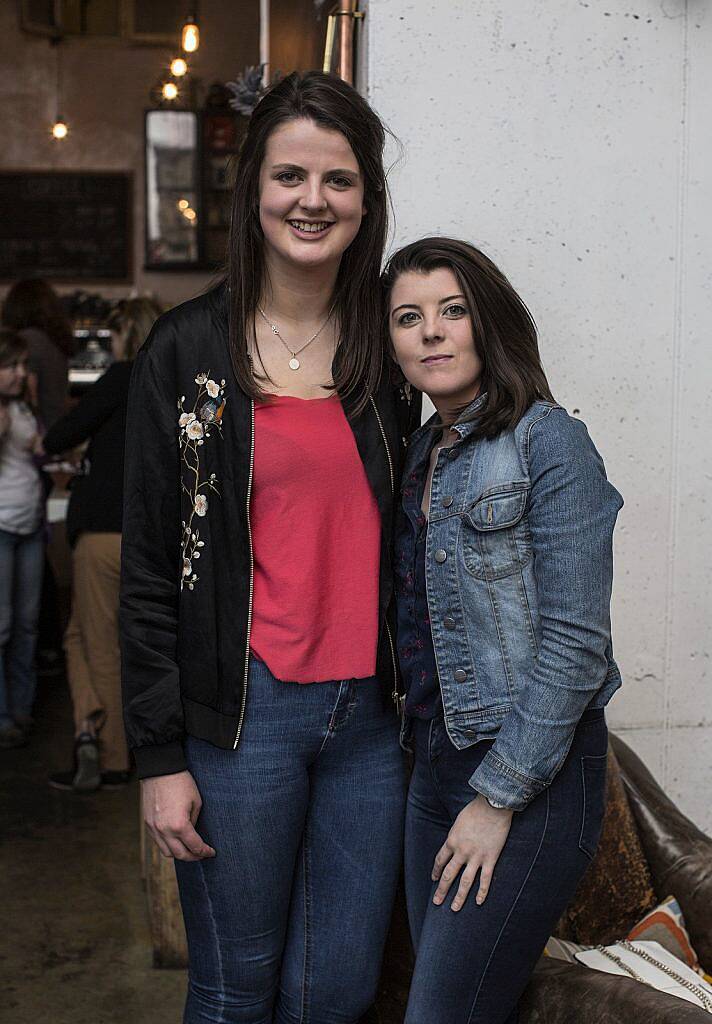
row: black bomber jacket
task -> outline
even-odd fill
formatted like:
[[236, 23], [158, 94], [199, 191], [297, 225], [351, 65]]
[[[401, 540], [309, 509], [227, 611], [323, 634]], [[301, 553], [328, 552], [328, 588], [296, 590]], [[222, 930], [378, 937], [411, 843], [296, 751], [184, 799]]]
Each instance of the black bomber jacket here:
[[[237, 746], [249, 695], [248, 676], [253, 574], [250, 517], [250, 497], [254, 451], [254, 404], [235, 382], [229, 354], [224, 284], [162, 315], [136, 358], [132, 375], [127, 416], [120, 619], [124, 713], [128, 742], [141, 778], [184, 770], [183, 738], [187, 733], [227, 749]], [[397, 699], [398, 683], [394, 644], [392, 562], [395, 500], [406, 439], [419, 421], [420, 400], [385, 367], [380, 388], [361, 414], [351, 418], [351, 401], [343, 402], [382, 520], [377, 671], [385, 700]]]

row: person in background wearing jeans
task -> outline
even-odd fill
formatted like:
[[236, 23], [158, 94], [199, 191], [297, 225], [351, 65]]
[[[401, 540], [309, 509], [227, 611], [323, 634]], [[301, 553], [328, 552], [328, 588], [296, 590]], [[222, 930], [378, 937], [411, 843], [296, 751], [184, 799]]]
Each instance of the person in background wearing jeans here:
[[27, 343], [20, 335], [10, 329], [0, 329], [0, 750], [23, 745], [32, 722], [31, 715], [36, 686], [35, 655], [44, 558], [43, 490], [36, 459], [39, 441], [37, 420], [27, 401]]
[[399, 658], [406, 686], [403, 739], [416, 753], [407, 809], [405, 867], [409, 922], [417, 956], [405, 1021], [410, 1024], [514, 1024], [517, 1002], [557, 919], [571, 898], [596, 848], [603, 819], [607, 748], [604, 707], [622, 682], [611, 652], [612, 531], [622, 503], [585, 428], [554, 402], [539, 358], [535, 326], [525, 306], [503, 274], [477, 248], [445, 238], [427, 238], [395, 253], [384, 274], [390, 336], [395, 357], [407, 379], [431, 398], [437, 414], [412, 436], [404, 471], [396, 556]]
[[[49, 282], [41, 278], [24, 278], [12, 284], [2, 304], [1, 317], [3, 325], [19, 333], [28, 346], [28, 398], [36, 413], [43, 433], [67, 411], [68, 393], [68, 361], [75, 349], [71, 323], [61, 299]], [[43, 584], [38, 625], [37, 663], [39, 675], [62, 673], [62, 621], [56, 577], [51, 561], [45, 552]]]
[[75, 408], [54, 424], [44, 438], [44, 450], [53, 456], [89, 441], [80, 474], [73, 480], [67, 518], [67, 537], [73, 549], [72, 599], [71, 616], [64, 642], [75, 724], [75, 755], [73, 768], [50, 775], [51, 787], [78, 792], [122, 787], [129, 780], [129, 758], [122, 718], [118, 618], [126, 412], [133, 359], [162, 310], [149, 298], [131, 298], [120, 304], [111, 321], [114, 362], [103, 376], [87, 390]]

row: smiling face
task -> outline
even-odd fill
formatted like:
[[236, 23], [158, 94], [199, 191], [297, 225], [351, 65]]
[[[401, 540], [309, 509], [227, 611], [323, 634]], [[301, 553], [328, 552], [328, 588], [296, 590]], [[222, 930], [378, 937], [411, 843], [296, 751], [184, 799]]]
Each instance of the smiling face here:
[[346, 138], [339, 131], [323, 129], [310, 120], [301, 118], [284, 123], [269, 136], [260, 172], [259, 191], [259, 215], [265, 242], [265, 255], [268, 263], [278, 261], [304, 269], [330, 265], [338, 267], [341, 257], [358, 233], [364, 213], [364, 182], [357, 160]]
[[27, 358], [24, 354], [0, 366], [0, 397], [7, 399], [17, 398], [22, 395], [27, 379]]
[[451, 419], [454, 411], [472, 402], [479, 392], [483, 366], [474, 344], [472, 322], [466, 298], [455, 274], [448, 268], [442, 267], [427, 273], [411, 271], [400, 274], [393, 286], [390, 297], [389, 330], [397, 361], [408, 381], [430, 397], [444, 422]]

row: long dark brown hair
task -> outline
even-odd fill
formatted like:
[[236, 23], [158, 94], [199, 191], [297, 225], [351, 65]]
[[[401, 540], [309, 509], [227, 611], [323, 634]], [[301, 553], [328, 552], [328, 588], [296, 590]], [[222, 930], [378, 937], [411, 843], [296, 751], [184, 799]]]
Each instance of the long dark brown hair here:
[[313, 71], [292, 73], [277, 84], [260, 101], [252, 114], [238, 160], [232, 209], [228, 263], [230, 338], [231, 354], [238, 385], [249, 395], [259, 400], [265, 394], [255, 379], [248, 355], [247, 341], [262, 288], [265, 270], [264, 243], [259, 214], [259, 175], [270, 133], [286, 122], [304, 117], [322, 128], [339, 131], [347, 140], [355, 156], [364, 179], [364, 216], [357, 236], [342, 256], [333, 297], [334, 314], [341, 329], [334, 362], [334, 385], [340, 396], [355, 395], [354, 412], [360, 412], [378, 386], [383, 362], [379, 278], [388, 225], [388, 195], [382, 158], [386, 132], [379, 118], [357, 91], [334, 75]]
[[157, 318], [162, 314], [163, 309], [156, 300], [148, 296], [140, 296], [123, 300], [114, 308], [107, 321], [107, 326], [119, 334], [123, 347], [122, 359], [126, 361], [132, 361], [147, 338], [150, 331]]
[[[26, 359], [28, 355], [28, 345], [25, 339], [15, 331], [4, 327], [0, 329], [0, 368], [5, 367], [21, 359]], [[22, 394], [17, 397], [21, 400], [27, 401], [29, 396], [28, 393], [28, 386], [26, 381]]]
[[48, 282], [41, 278], [28, 278], [16, 282], [9, 290], [2, 305], [2, 324], [17, 331], [29, 328], [35, 328], [43, 331], [66, 356], [70, 356], [74, 349], [74, 341], [70, 322], [59, 298]]
[[515, 426], [535, 399], [554, 401], [539, 355], [536, 325], [529, 310], [504, 274], [483, 252], [466, 242], [445, 237], [427, 237], [405, 246], [390, 258], [382, 276], [382, 283], [387, 322], [391, 292], [398, 277], [405, 272], [429, 273], [444, 267], [453, 272], [465, 297], [472, 325], [475, 349], [483, 365], [480, 392], [487, 394], [484, 404], [472, 415], [460, 415], [455, 422], [462, 423], [476, 421], [475, 435], [490, 438]]

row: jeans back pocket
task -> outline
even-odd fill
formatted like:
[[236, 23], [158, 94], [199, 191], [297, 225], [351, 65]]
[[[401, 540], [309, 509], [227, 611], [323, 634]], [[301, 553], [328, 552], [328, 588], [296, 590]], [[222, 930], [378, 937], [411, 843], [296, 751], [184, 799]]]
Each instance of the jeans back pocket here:
[[579, 847], [589, 858], [593, 858], [600, 838], [605, 810], [607, 767], [607, 754], [602, 755], [585, 755], [581, 757], [581, 776], [583, 809], [581, 830], [579, 840]]

